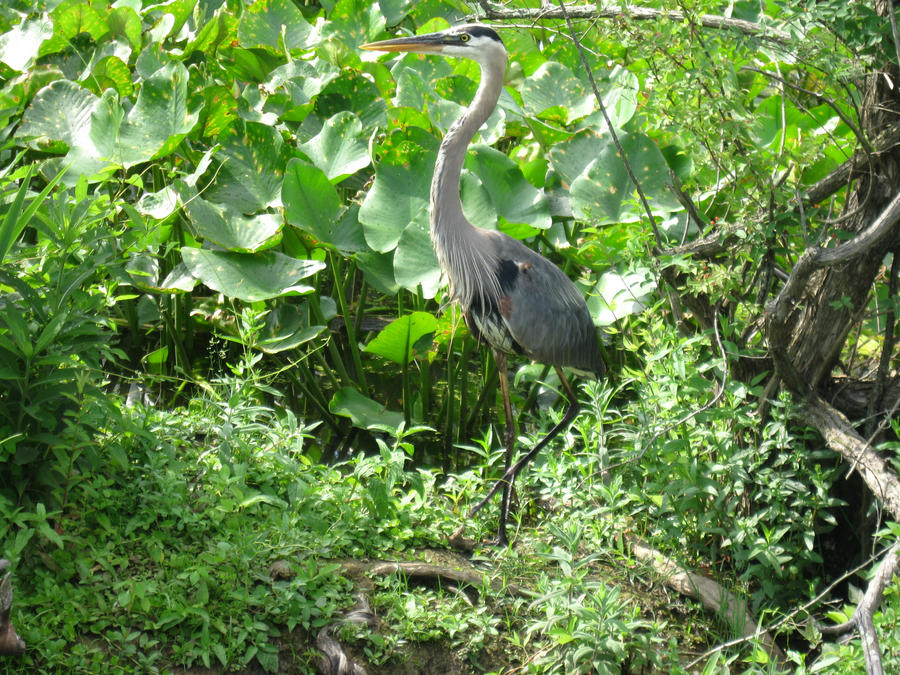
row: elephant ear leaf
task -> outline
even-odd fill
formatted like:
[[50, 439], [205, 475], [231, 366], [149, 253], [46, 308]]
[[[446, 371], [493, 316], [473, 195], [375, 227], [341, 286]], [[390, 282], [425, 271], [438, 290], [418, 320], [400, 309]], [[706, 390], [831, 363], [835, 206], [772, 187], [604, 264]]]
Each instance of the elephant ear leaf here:
[[231, 297], [251, 302], [269, 299], [288, 294], [302, 294], [312, 292], [315, 288], [298, 282], [322, 269], [325, 265], [323, 261], [294, 259], [274, 251], [270, 251], [260, 254], [245, 254], [226, 251], [215, 251], [190, 247], [181, 247], [182, 258], [189, 272], [211, 289]]

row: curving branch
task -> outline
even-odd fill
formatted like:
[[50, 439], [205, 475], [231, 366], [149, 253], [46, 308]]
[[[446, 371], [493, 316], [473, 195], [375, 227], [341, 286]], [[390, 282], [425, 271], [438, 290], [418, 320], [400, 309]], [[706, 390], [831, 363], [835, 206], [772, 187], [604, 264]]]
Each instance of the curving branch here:
[[[677, 10], [663, 10], [639, 7], [600, 6], [591, 4], [579, 5], [566, 5], [563, 9], [544, 2], [540, 8], [512, 8], [500, 7], [482, 0], [479, 4], [484, 13], [482, 18], [500, 21], [522, 20], [533, 21], [552, 19], [565, 19], [567, 15], [573, 19], [615, 19], [654, 20], [665, 19], [673, 22], [682, 23], [689, 18], [684, 12]], [[695, 17], [700, 24], [707, 28], [723, 30], [735, 30], [745, 35], [767, 39], [782, 44], [786, 44], [792, 41], [788, 33], [759, 23], [715, 15], [704, 14]]]
[[838, 636], [856, 629], [859, 632], [868, 675], [883, 675], [884, 672], [873, 617], [881, 602], [884, 590], [898, 572], [900, 544], [895, 544], [889, 551], [878, 567], [851, 619], [844, 623], [834, 626], [820, 627], [820, 632], [827, 636]]

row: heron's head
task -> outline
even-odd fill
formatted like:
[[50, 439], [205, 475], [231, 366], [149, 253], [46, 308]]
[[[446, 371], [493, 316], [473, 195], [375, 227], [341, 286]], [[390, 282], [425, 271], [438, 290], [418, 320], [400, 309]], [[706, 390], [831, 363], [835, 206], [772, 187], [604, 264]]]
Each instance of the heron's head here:
[[491, 27], [475, 24], [455, 26], [448, 30], [415, 36], [398, 38], [360, 45], [361, 49], [390, 52], [408, 52], [434, 54], [471, 59], [483, 65], [506, 64], [508, 54], [499, 36]]

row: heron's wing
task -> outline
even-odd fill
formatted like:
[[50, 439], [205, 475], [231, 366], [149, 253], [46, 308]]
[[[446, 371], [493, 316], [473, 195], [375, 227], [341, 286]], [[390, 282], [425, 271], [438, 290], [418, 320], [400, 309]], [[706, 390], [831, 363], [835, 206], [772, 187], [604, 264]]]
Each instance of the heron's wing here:
[[506, 274], [506, 283], [502, 284], [505, 300], [501, 305], [503, 318], [512, 337], [527, 355], [535, 361], [552, 365], [567, 366], [599, 374], [604, 371], [597, 335], [583, 296], [568, 277], [555, 265], [515, 240], [505, 237], [498, 251], [501, 259], [501, 266], [510, 269], [509, 260], [516, 266], [516, 274]]

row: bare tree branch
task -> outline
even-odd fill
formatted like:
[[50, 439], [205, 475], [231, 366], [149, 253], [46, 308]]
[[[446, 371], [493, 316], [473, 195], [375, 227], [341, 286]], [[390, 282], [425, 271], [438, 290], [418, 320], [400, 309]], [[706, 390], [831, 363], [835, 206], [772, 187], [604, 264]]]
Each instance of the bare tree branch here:
[[[606, 7], [589, 4], [585, 5], [567, 5], [562, 9], [546, 3], [535, 9], [499, 7], [489, 2], [479, 2], [484, 12], [484, 18], [498, 21], [521, 20], [536, 21], [548, 19], [564, 19], [566, 15], [574, 19], [604, 19], [625, 18], [637, 20], [653, 20], [664, 19], [680, 23], [686, 20], [684, 12], [677, 10], [662, 10], [638, 7]], [[788, 33], [759, 23], [714, 15], [704, 14], [696, 17], [700, 24], [706, 28], [735, 30], [745, 35], [767, 39], [779, 43], [786, 44], [792, 41]]]
[[817, 429], [828, 447], [849, 461], [853, 469], [857, 470], [868, 488], [895, 520], [900, 518], [900, 481], [889, 465], [875, 450], [852, 426], [845, 416], [816, 394], [812, 394], [797, 408], [804, 421]]

